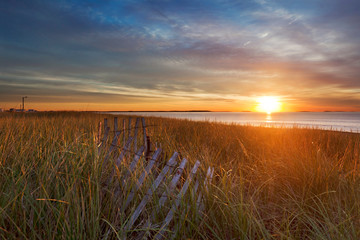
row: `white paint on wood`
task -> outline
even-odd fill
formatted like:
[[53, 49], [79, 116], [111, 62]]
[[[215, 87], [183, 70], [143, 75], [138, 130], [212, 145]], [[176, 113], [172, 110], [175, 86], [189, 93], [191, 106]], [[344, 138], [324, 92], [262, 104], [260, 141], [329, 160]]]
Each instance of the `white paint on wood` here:
[[138, 130], [140, 119], [141, 118], [136, 118], [135, 128], [134, 133], [134, 152], [138, 151], [137, 150], [137, 142], [138, 134]]
[[131, 228], [141, 213], [146, 205], [152, 198], [153, 194], [156, 190], [160, 184], [169, 172], [175, 167], [176, 163], [177, 156], [173, 155], [165, 166], [160, 173], [151, 186], [147, 191], [142, 200], [129, 220], [125, 227], [126, 230], [132, 229]]
[[126, 141], [126, 133], [125, 135], [126, 131], [126, 121], [127, 120], [123, 119], [123, 147], [125, 147]]
[[100, 153], [102, 149], [104, 149], [106, 146], [106, 144], [110, 130], [110, 128], [108, 127], [105, 128], [104, 136], [102, 140], [102, 142], [99, 148], [98, 149], [98, 153]]
[[128, 169], [128, 171], [124, 178], [123, 177], [123, 182], [125, 182], [131, 175], [138, 163], [140, 159], [143, 155], [143, 153], [145, 149], [145, 147], [143, 146], [141, 146], [137, 153], [135, 155], [132, 162], [131, 163]]
[[199, 160], [198, 162], [197, 160], [192, 170], [191, 171], [190, 175], [184, 184], [182, 188], [166, 217], [160, 231], [159, 231], [157, 235], [155, 235], [155, 239], [162, 239], [165, 235], [166, 229], [165, 229], [172, 219], [179, 205], [181, 200], [185, 194], [192, 180], [195, 175], [200, 164]]
[[149, 161], [148, 164], [145, 169], [141, 176], [139, 178], [137, 182], [132, 190], [126, 200], [125, 205], [123, 205], [123, 209], [126, 209], [130, 203], [133, 199], [135, 194], [139, 189], [142, 185], [145, 179], [149, 174], [155, 163], [158, 159], [162, 151], [162, 149], [158, 148], [160, 149], [157, 149], [153, 156]]
[[156, 213], [157, 212], [161, 211], [162, 206], [164, 205], [169, 196], [170, 195], [171, 195], [179, 181], [182, 174], [184, 170], [185, 166], [187, 162], [187, 159], [184, 158], [177, 169], [169, 185], [162, 194], [159, 200], [159, 202], [157, 206], [153, 211], [151, 215], [151, 218], [148, 219], [144, 226], [150, 226], [151, 224], [151, 220], [155, 219]]
[[114, 132], [116, 133], [118, 130], [118, 118], [116, 117], [114, 117]]
[[132, 118], [130, 117], [129, 116], [128, 125], [128, 137], [132, 136], [131, 135], [131, 122]]
[[131, 143], [133, 139], [134, 138], [130, 137], [127, 142], [125, 146], [121, 152], [119, 156], [115, 161], [115, 166], [110, 175], [108, 179], [107, 184], [110, 184], [115, 174], [116, 168], [119, 168], [121, 163], [123, 160], [125, 156], [125, 155], [129, 150]]
[[101, 143], [101, 138], [102, 128], [101, 127], [102, 125], [101, 120], [98, 125], [98, 133], [96, 141], [98, 146], [99, 148]]
[[108, 119], [106, 118], [104, 118], [104, 127], [105, 131], [108, 126]]
[[[211, 183], [214, 171], [214, 168], [209, 167], [208, 170], [206, 178], [204, 184], [204, 189], [207, 194], [208, 191], [208, 185]], [[198, 210], [200, 214], [203, 212], [204, 208], [205, 207], [203, 202], [201, 200], [202, 196], [200, 193], [198, 199], [197, 204]], [[209, 171], [210, 169], [210, 173]]]
[[142, 121], [143, 137], [143, 138], [145, 149], [148, 149], [147, 142], [147, 135], [146, 131], [145, 118], [142, 117], [141, 119]]
[[121, 133], [120, 131], [118, 132], [116, 132], [111, 144], [111, 145], [106, 155], [102, 164], [102, 168], [104, 168], [104, 165], [108, 163], [108, 160], [111, 154], [117, 146], [117, 142], [119, 137]]
[[116, 160], [115, 162], [116, 166], [118, 166], [119, 167], [125, 156], [125, 154], [129, 152], [130, 151], [130, 147], [133, 140], [132, 136], [131, 138], [130, 136], [125, 146], [121, 152], [119, 156]]
[[166, 201], [166, 200], [168, 197], [173, 191], [178, 183], [179, 180], [182, 174], [184, 169], [187, 162], [187, 159], [184, 158], [177, 169], [169, 185], [166, 189], [162, 194], [159, 200], [159, 202], [158, 211], [163, 206]]

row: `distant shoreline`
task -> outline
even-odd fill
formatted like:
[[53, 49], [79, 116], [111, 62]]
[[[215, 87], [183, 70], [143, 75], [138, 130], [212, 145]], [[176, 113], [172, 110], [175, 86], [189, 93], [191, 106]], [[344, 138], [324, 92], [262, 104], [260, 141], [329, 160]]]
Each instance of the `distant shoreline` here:
[[360, 132], [360, 117], [359, 112], [282, 112], [270, 114], [259, 112], [164, 112], [166, 111], [158, 112], [153, 111], [149, 112], [127, 112], [124, 111], [120, 112], [97, 112], [100, 114], [123, 115], [137, 115], [147, 117], [158, 117], [184, 119], [198, 121], [206, 121], [227, 123], [234, 124], [259, 126], [278, 127], [290, 127], [313, 128], [317, 128], [325, 130], [331, 130], [347, 132]]
[[[71, 110], [37, 110], [33, 112], [37, 112], [39, 113], [44, 112], [81, 112], [102, 113], [147, 113], [145, 112], [152, 113], [251, 113], [268, 114], [264, 112], [248, 111], [247, 110], [241, 111], [221, 111], [201, 110], [176, 110], [164, 111], [166, 110], [152, 111], [154, 110], [148, 111], [143, 110], [141, 111], [136, 111], [132, 110], [126, 111], [105, 111], [95, 110], [91, 111]], [[360, 111], [331, 111], [328, 110], [324, 111], [291, 111], [285, 112], [287, 111], [279, 112], [272, 112], [271, 114], [292, 113], [356, 113], [360, 112]], [[0, 112], [1, 113], [9, 112], [11, 111], [2, 109], [4, 110]], [[27, 112], [12, 112], [15, 113], [29, 113]]]
[[[173, 110], [167, 111], [161, 110], [163, 111], [87, 111], [90, 112], [122, 112], [127, 113], [140, 112], [138, 113], [145, 112], [165, 112], [163, 113], [170, 112], [168, 113], [175, 112], [185, 112], [183, 113], [190, 112], [202, 112], [221, 113], [225, 112], [232, 113], [261, 113], [268, 114], [264, 112], [245, 111], [219, 111], [201, 110], [187, 110], [181, 111]], [[346, 113], [349, 112], [360, 112], [360, 111], [291, 111], [287, 112], [283, 111], [285, 112], [274, 112], [271, 114], [284, 113], [328, 113], [335, 112], [333, 113], [342, 112]]]

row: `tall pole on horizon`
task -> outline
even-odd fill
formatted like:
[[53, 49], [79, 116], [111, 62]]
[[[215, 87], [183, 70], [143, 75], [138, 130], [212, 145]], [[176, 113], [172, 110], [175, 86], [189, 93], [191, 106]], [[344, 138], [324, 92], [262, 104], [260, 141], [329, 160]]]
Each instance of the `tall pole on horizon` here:
[[23, 113], [25, 110], [24, 101], [25, 103], [25, 98], [29, 98], [26, 96], [24, 97], [22, 97], [22, 109]]

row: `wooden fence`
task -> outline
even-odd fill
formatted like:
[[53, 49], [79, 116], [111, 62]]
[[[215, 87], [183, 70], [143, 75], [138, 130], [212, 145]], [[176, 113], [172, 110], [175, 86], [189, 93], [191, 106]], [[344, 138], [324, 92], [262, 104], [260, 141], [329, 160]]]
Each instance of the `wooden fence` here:
[[160, 144], [153, 144], [148, 135], [144, 118], [137, 118], [132, 122], [133, 118], [123, 119], [121, 129], [119, 125], [118, 118], [114, 116], [113, 131], [109, 125], [108, 120], [104, 119], [103, 127], [99, 122], [98, 141], [98, 151], [104, 158], [102, 164], [104, 187], [116, 185], [113, 196], [118, 199], [121, 206], [120, 210], [125, 216], [125, 221], [121, 224], [122, 239], [135, 238], [167, 239], [176, 237], [178, 227], [176, 214], [183, 213], [189, 208], [194, 208], [200, 217], [204, 209], [203, 196], [212, 178], [215, 169], [208, 167], [206, 173], [201, 171], [204, 167], [200, 168], [200, 161], [196, 161], [192, 166], [190, 171], [186, 171], [187, 159], [180, 159], [178, 152], [174, 152], [169, 159], [165, 159], [161, 148], [156, 147]]

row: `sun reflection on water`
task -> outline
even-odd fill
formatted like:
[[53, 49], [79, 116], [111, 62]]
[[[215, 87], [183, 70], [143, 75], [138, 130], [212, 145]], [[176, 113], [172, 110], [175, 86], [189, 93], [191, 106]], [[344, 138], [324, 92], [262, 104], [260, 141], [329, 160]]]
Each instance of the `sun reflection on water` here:
[[268, 113], [266, 116], [266, 123], [271, 123], [272, 122], [272, 118], [271, 113]]

